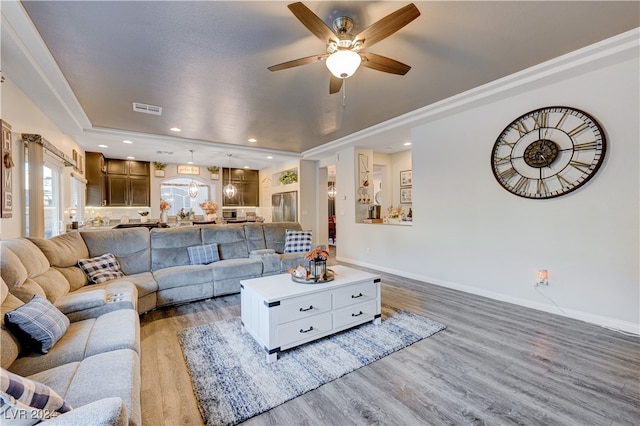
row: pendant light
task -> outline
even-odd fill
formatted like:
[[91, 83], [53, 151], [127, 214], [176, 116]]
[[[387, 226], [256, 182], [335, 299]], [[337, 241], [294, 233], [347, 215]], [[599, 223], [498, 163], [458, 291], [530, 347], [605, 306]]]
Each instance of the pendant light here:
[[[191, 199], [195, 199], [197, 197], [199, 190], [198, 186], [192, 179], [188, 186], [188, 194]], [[191, 154], [191, 160], [189, 164], [194, 164], [194, 150], [190, 150]]]
[[229, 183], [223, 188], [223, 192], [226, 198], [232, 198], [236, 195], [238, 191], [236, 187], [236, 186], [231, 183], [231, 167], [230, 169], [231, 162], [231, 158], [232, 154], [226, 154], [229, 158], [228, 165]]

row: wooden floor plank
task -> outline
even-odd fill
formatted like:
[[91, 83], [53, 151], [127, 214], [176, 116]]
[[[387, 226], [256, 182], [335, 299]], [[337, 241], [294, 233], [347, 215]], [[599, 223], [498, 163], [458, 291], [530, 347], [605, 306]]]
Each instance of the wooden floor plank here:
[[[384, 273], [378, 272], [382, 277], [382, 303], [426, 316], [447, 326], [445, 330], [247, 421], [246, 425], [276, 425], [461, 424], [620, 425], [640, 423], [640, 339], [579, 321]], [[141, 317], [142, 385], [142, 410], [144, 425], [198, 425], [202, 423], [177, 337], [179, 329], [240, 316], [240, 296], [232, 295], [153, 311]]]

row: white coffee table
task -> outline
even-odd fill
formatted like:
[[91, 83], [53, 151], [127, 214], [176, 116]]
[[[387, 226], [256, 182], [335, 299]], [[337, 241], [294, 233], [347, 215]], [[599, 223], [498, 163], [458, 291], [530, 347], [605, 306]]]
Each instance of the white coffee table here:
[[380, 276], [343, 266], [334, 266], [330, 268], [335, 272], [335, 281], [317, 284], [305, 284], [293, 282], [289, 273], [241, 281], [241, 316], [243, 328], [250, 333], [255, 340], [263, 346], [269, 363], [276, 360], [279, 352], [370, 321], [380, 325], [381, 311]]

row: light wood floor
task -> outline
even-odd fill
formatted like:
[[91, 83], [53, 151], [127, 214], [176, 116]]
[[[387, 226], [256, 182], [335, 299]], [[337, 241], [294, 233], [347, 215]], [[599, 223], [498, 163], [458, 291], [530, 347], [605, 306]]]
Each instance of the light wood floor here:
[[[420, 314], [447, 325], [446, 330], [406, 348], [247, 421], [244, 425], [346, 425], [357, 424], [408, 425], [481, 424], [556, 425], [640, 425], [640, 338], [626, 336], [594, 325], [382, 273], [382, 302]], [[240, 315], [239, 294], [150, 312], [141, 318], [142, 357], [142, 416], [145, 425], [202, 425], [176, 333], [180, 329]]]

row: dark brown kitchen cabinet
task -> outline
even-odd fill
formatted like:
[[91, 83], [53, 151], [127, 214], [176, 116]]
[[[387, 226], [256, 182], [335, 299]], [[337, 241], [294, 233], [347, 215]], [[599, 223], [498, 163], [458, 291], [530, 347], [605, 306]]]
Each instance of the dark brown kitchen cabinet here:
[[223, 188], [230, 182], [235, 185], [238, 191], [235, 197], [229, 198], [223, 196], [223, 206], [259, 206], [259, 170], [243, 169], [223, 169]]
[[107, 205], [112, 206], [149, 206], [150, 202], [149, 177], [149, 162], [107, 159]]
[[106, 195], [106, 170], [105, 159], [102, 153], [92, 152], [86, 152], [86, 176], [87, 180], [86, 191], [86, 206], [102, 206], [106, 205], [107, 198]]

